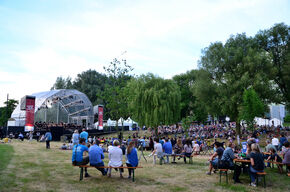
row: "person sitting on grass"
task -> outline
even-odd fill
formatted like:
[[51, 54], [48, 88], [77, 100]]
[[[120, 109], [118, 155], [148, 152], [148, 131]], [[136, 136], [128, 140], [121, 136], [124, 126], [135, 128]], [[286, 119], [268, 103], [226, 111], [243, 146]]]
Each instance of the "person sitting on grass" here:
[[[83, 157], [84, 152], [88, 152], [88, 147], [86, 146], [86, 142], [85, 138], [81, 138], [79, 141], [79, 144], [74, 146], [72, 153], [72, 161], [73, 165], [77, 166], [81, 165], [85, 165], [89, 163], [89, 156]], [[90, 176], [87, 171], [87, 169], [85, 166], [85, 177], [90, 177]]]
[[[137, 151], [135, 147], [135, 143], [134, 141], [130, 141], [130, 142], [126, 150], [126, 163], [127, 167], [137, 167], [138, 165], [138, 160]], [[131, 177], [131, 174], [133, 170], [133, 168], [128, 168], [129, 175], [128, 179], [132, 178]]]
[[[109, 161], [108, 166], [110, 167], [117, 168], [122, 166], [123, 165], [122, 161], [123, 157], [123, 153], [121, 149], [117, 146], [119, 146], [119, 141], [117, 139], [113, 141], [113, 146], [109, 148], [108, 152], [109, 152], [108, 158], [109, 156]], [[112, 168], [109, 168], [108, 173], [108, 177], [111, 177], [111, 172]], [[122, 174], [123, 170], [122, 168], [118, 170], [120, 171], [120, 177], [123, 178]]]
[[[272, 161], [280, 163], [282, 163], [282, 158], [277, 154], [276, 150], [272, 149], [270, 149], [270, 151], [271, 155], [267, 158], [267, 161]], [[278, 165], [279, 172], [281, 173], [283, 172], [282, 165]]]
[[216, 149], [215, 153], [213, 154], [209, 160], [210, 162], [209, 167], [209, 171], [205, 174], [210, 175], [211, 175], [211, 171], [214, 169], [217, 169], [223, 154], [224, 150], [224, 148], [223, 148], [221, 143], [217, 142], [213, 145], [215, 145]]
[[183, 150], [184, 156], [184, 163], [186, 163], [186, 157], [191, 158], [191, 153], [192, 155], [193, 149], [191, 143], [193, 143], [189, 140], [191, 139], [187, 139], [184, 146]]
[[91, 166], [95, 166], [97, 170], [99, 170], [102, 174], [103, 176], [107, 175], [107, 170], [103, 169], [105, 168], [99, 168], [104, 166], [104, 164], [103, 160], [105, 156], [104, 155], [103, 150], [102, 148], [98, 146], [100, 141], [96, 140], [92, 143], [94, 144], [89, 148], [89, 158], [90, 164]]
[[67, 150], [68, 147], [67, 146], [64, 142], [60, 149], [63, 150]]
[[255, 143], [254, 142], [251, 146], [252, 153], [251, 151], [250, 156], [250, 162], [251, 160], [250, 168], [249, 172], [251, 180], [251, 184], [249, 185], [256, 187], [256, 173], [259, 172], [263, 172], [264, 170], [264, 161], [263, 154], [260, 152], [259, 145]]
[[241, 180], [240, 182], [239, 178], [241, 171], [241, 167], [237, 165], [234, 165], [234, 164], [233, 160], [238, 157], [234, 155], [234, 153], [233, 149], [235, 148], [235, 144], [233, 143], [228, 143], [228, 147], [224, 150], [221, 160], [221, 163], [218, 168], [225, 169], [235, 170], [233, 177], [233, 179], [235, 182], [236, 183], [241, 183]]

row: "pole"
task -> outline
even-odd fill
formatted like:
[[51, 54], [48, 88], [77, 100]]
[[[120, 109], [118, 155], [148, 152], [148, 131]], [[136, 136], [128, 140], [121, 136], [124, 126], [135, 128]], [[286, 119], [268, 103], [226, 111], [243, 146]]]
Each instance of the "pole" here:
[[8, 137], [8, 106], [9, 94], [7, 94], [7, 98], [6, 109], [6, 117], [7, 121], [6, 122], [6, 134]]
[[57, 125], [59, 122], [59, 102], [61, 101], [58, 101], [57, 110]]

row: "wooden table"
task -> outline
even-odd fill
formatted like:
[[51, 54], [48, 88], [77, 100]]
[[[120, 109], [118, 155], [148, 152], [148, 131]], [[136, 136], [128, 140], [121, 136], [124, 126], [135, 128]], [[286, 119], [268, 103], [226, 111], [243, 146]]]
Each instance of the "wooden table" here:
[[249, 163], [252, 161], [245, 159], [234, 159], [233, 161], [236, 163]]

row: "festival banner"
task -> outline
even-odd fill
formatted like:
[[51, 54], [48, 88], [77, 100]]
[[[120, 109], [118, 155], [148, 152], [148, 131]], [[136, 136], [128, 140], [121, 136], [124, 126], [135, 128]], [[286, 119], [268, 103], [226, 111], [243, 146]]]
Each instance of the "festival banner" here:
[[25, 130], [26, 132], [33, 131], [34, 131], [34, 120], [35, 104], [35, 97], [31, 96], [26, 96], [26, 113], [25, 126]]
[[99, 130], [103, 130], [103, 106], [98, 106], [98, 128]]

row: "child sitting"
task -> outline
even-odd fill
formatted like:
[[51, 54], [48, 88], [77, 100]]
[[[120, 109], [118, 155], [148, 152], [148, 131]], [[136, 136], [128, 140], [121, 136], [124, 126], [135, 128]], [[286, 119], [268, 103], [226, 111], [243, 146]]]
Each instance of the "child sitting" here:
[[[282, 163], [282, 159], [272, 147], [270, 150], [271, 155], [269, 156], [267, 160], [269, 161], [270, 160], [275, 162]], [[278, 165], [280, 164], [277, 165], [280, 173], [281, 173], [283, 172], [282, 165]]]

